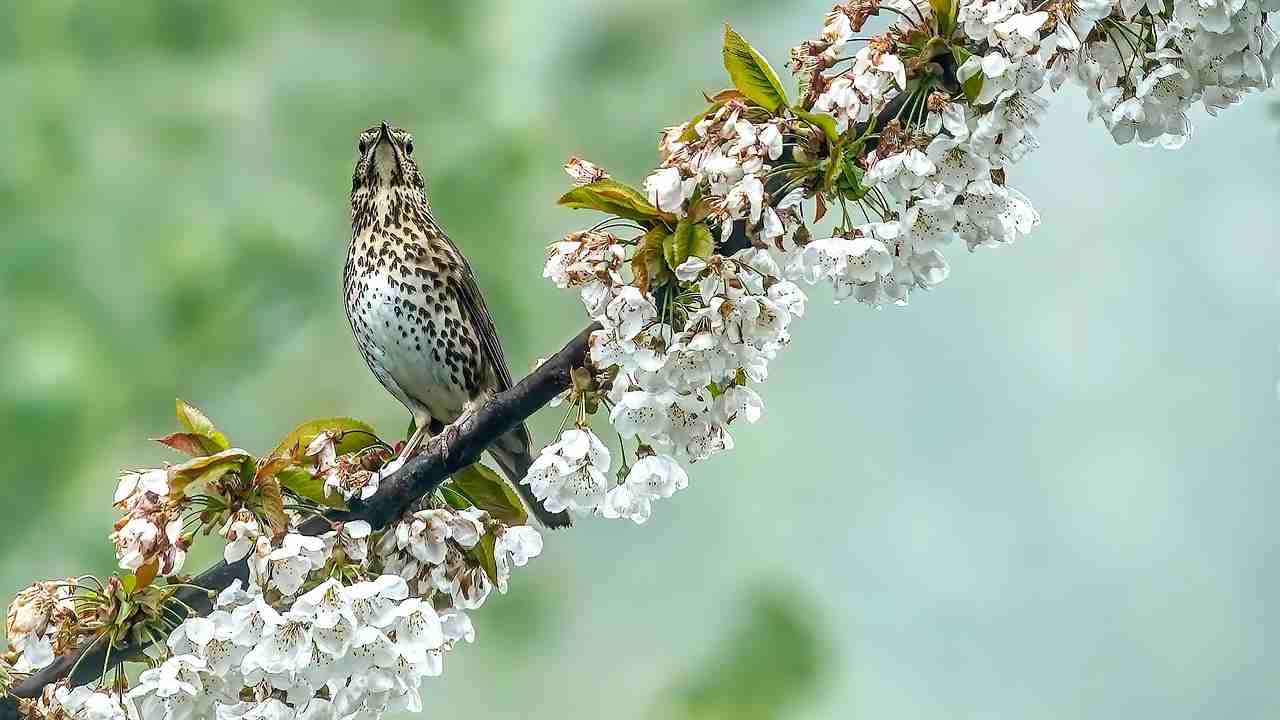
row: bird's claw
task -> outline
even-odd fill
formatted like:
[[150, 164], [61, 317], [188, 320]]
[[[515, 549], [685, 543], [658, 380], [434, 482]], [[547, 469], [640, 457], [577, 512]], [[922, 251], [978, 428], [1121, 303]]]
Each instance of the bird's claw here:
[[457, 440], [460, 432], [458, 425], [463, 418], [459, 418], [459, 420], [449, 424], [442, 429], [439, 436], [445, 456], [448, 457], [451, 453], [451, 449], [453, 445]]

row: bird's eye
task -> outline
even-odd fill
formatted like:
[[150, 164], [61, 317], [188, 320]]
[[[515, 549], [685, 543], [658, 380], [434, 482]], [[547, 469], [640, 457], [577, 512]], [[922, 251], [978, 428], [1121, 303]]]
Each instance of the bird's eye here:
[[414, 143], [411, 137], [405, 141], [405, 149], [406, 155], [412, 155], [414, 148]]

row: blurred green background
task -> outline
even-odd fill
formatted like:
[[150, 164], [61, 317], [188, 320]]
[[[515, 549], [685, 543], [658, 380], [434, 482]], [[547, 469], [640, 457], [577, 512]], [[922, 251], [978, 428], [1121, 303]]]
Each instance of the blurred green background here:
[[[445, 677], [427, 686], [428, 711], [496, 718], [1128, 718], [1279, 717], [1276, 533], [1268, 529], [1280, 464], [1276, 387], [1280, 147], [1266, 97], [1207, 119], [1180, 153], [1114, 147], [1074, 88], [1059, 97], [1038, 151], [1012, 177], [1044, 213], [1044, 226], [1026, 242], [998, 252], [951, 252], [952, 279], [905, 310], [830, 305], [820, 289], [766, 390], [767, 422], [740, 430], [736, 453], [693, 467], [693, 485], [643, 527], [588, 519], [550, 539], [543, 557], [476, 616], [480, 642], [451, 655]], [[553, 205], [565, 182], [559, 163], [576, 152], [635, 182], [653, 165], [657, 130], [699, 110], [699, 91], [720, 89], [719, 24], [728, 19], [781, 66], [789, 46], [815, 33], [830, 1], [494, 1], [259, 3], [159, 2], [0, 2], [0, 238], [0, 483], [0, 592], [6, 596], [34, 578], [111, 568], [109, 498], [116, 469], [173, 459], [145, 440], [171, 430], [174, 395], [203, 407], [242, 445], [261, 452], [298, 419], [354, 414], [393, 434], [407, 416], [370, 375], [351, 344], [338, 293], [348, 233], [346, 197], [358, 130], [385, 118], [414, 131], [438, 218], [472, 258], [518, 375], [584, 323], [579, 303], [539, 278], [544, 245], [589, 219]], [[545, 440], [559, 418], [537, 420], [534, 434]]]

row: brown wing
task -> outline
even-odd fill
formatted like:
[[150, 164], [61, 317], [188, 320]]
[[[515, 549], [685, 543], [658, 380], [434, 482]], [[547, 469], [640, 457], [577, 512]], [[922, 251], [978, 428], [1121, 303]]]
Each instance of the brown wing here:
[[463, 267], [463, 271], [457, 291], [460, 308], [473, 325], [473, 329], [479, 341], [486, 360], [493, 370], [498, 384], [497, 391], [502, 391], [510, 388], [513, 383], [497, 330], [471, 269], [465, 258], [459, 255]]
[[[457, 290], [460, 309], [472, 324], [487, 363], [492, 370], [497, 386], [493, 391], [500, 392], [509, 389], [513, 382], [505, 357], [498, 332], [476, 281], [475, 276], [465, 257], [459, 252], [457, 256], [463, 270]], [[522, 450], [527, 452], [531, 445], [531, 441], [527, 428], [523, 424], [511, 432], [518, 435], [523, 445]]]
[[[487, 363], [493, 370], [498, 392], [509, 389], [513, 383], [497, 330], [471, 268], [463, 255], [455, 249], [455, 254], [463, 271], [457, 288], [459, 308], [472, 324]], [[530, 512], [545, 526], [552, 529], [568, 528], [573, 524], [568, 511], [550, 513], [534, 494], [530, 486], [522, 482], [533, 459], [531, 453], [532, 441], [526, 425], [522, 424], [501, 437], [489, 450], [514, 488], [519, 492]]]

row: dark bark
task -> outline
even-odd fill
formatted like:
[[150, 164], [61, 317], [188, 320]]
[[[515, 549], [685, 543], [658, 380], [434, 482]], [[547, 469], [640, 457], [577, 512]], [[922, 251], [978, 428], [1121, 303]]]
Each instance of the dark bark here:
[[[571, 385], [570, 371], [585, 362], [590, 335], [599, 325], [587, 327], [557, 353], [513, 387], [490, 400], [474, 414], [460, 421], [427, 443], [422, 452], [382, 483], [377, 493], [366, 502], [354, 504], [350, 511], [333, 511], [325, 518], [313, 517], [299, 527], [303, 534], [318, 535], [330, 530], [331, 521], [367, 520], [376, 529], [384, 528], [424, 496], [434, 491], [453, 473], [477, 461], [490, 444], [535, 413]], [[110, 649], [111, 658], [107, 662], [107, 648], [101, 643], [95, 646], [77, 648], [12, 687], [9, 695], [0, 699], [0, 720], [16, 720], [20, 717], [16, 698], [36, 698], [47, 684], [66, 679], [73, 685], [81, 685], [97, 679], [104, 671], [141, 654], [146, 645], [128, 644]], [[215, 594], [237, 579], [247, 582], [248, 568], [246, 560], [230, 564], [220, 562], [191, 580], [196, 587], [180, 589], [177, 596], [201, 614], [210, 612]]]

